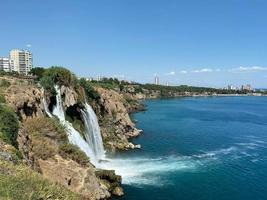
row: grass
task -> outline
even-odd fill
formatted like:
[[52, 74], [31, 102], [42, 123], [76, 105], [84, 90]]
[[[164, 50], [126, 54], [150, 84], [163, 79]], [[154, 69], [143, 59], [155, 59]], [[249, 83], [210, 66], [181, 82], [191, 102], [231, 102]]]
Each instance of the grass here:
[[89, 159], [85, 153], [80, 150], [79, 147], [69, 143], [67, 136], [66, 129], [64, 126], [62, 126], [58, 120], [49, 118], [37, 118], [28, 120], [23, 124], [28, 131], [31, 137], [32, 141], [32, 150], [37, 158], [47, 159], [52, 157], [57, 154], [61, 155], [64, 159], [71, 159], [84, 166], [88, 165]]
[[70, 159], [75, 161], [83, 166], [85, 166], [89, 163], [89, 159], [84, 152], [81, 151], [78, 147], [78, 146], [71, 144], [67, 143], [62, 145], [59, 147], [59, 153], [62, 157], [66, 159]]
[[32, 143], [32, 150], [37, 157], [40, 158], [44, 159], [44, 160], [52, 157], [58, 153], [58, 148], [59, 144], [68, 142], [67, 135], [64, 127], [60, 124], [58, 120], [54, 119], [46, 118], [33, 118], [35, 119], [30, 119], [25, 122], [24, 125], [25, 127], [28, 131], [31, 137]]
[[15, 165], [11, 163], [6, 161], [0, 160], [0, 199], [7, 200], [18, 200], [16, 199], [25, 200], [48, 200], [57, 199], [76, 200], [83, 199], [79, 194], [74, 193], [70, 191], [64, 187], [57, 184], [52, 183], [45, 179], [40, 175], [32, 170], [28, 167], [22, 164]]

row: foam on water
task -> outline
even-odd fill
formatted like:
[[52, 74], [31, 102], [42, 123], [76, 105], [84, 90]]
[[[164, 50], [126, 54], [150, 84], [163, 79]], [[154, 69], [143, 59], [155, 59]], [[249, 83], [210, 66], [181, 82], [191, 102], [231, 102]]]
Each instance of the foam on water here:
[[[174, 157], [170, 157], [153, 159], [147, 158], [119, 158], [111, 159], [104, 163], [100, 163], [99, 167], [105, 169], [115, 169], [116, 173], [122, 176], [122, 181], [124, 184], [143, 185], [148, 185], [159, 186], [165, 182], [162, 175], [165, 174], [180, 171], [194, 170], [199, 164], [197, 161], [194, 161], [189, 158], [185, 157]], [[166, 184], [167, 179], [165, 183]]]

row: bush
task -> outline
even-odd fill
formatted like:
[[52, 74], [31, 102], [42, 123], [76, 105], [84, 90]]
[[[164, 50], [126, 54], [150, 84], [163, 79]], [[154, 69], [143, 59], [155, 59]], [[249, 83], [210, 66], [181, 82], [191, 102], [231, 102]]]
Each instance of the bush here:
[[45, 71], [45, 69], [41, 67], [34, 67], [36, 68], [32, 68], [30, 72], [31, 74], [37, 76], [39, 81], [43, 76]]
[[79, 81], [80, 85], [81, 86], [83, 87], [86, 93], [87, 97], [92, 98], [90, 99], [94, 100], [98, 101], [100, 98], [100, 96], [97, 91], [93, 88], [91, 84], [83, 78], [82, 77]]
[[42, 77], [40, 81], [41, 85], [46, 89], [50, 90], [51, 91], [55, 84], [69, 86], [73, 86], [74, 88], [78, 88], [78, 80], [74, 74], [68, 70], [62, 67], [55, 66], [51, 66], [53, 67], [46, 69], [44, 73], [43, 72]]
[[31, 137], [32, 145], [32, 150], [37, 158], [47, 159], [52, 157], [58, 153], [58, 143], [64, 143], [68, 142], [65, 127], [60, 124], [58, 120], [54, 119], [46, 118], [33, 118], [35, 119], [30, 119], [25, 122], [24, 125], [25, 127], [28, 131]]
[[8, 80], [2, 79], [0, 81], [0, 87], [2, 87], [6, 88], [10, 86], [11, 84]]
[[14, 110], [7, 106], [3, 104], [0, 104], [0, 138], [1, 138], [6, 142], [12, 145], [17, 146], [17, 141], [16, 141], [18, 133], [19, 125], [19, 121], [17, 116]]
[[75, 161], [83, 166], [85, 166], [89, 163], [89, 159], [85, 153], [80, 150], [78, 146], [68, 143], [64, 144], [62, 144], [59, 149], [59, 153], [63, 158], [67, 159], [71, 159]]
[[5, 103], [6, 102], [5, 99], [4, 95], [0, 94], [0, 103]]

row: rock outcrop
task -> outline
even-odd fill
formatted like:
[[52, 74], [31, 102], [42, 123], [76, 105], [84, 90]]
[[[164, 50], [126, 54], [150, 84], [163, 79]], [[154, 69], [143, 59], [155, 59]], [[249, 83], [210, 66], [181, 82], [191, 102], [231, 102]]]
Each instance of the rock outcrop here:
[[123, 95], [115, 91], [102, 88], [96, 88], [96, 89], [100, 96], [100, 106], [99, 111], [100, 115], [100, 120], [99, 120], [102, 133], [105, 144], [106, 147], [112, 151], [116, 151], [116, 149], [120, 150], [124, 150], [136, 148], [140, 147], [139, 145], [137, 146], [127, 140], [133, 137], [140, 135], [141, 131], [135, 128], [134, 124], [131, 120], [127, 109], [125, 105], [127, 103]]
[[28, 118], [38, 117], [43, 116], [43, 106], [41, 102], [42, 97], [42, 93], [41, 90], [34, 85], [11, 85], [7, 90], [5, 96], [6, 102], [12, 106], [13, 106], [22, 120], [26, 120]]
[[60, 89], [62, 97], [63, 97], [63, 106], [66, 110], [66, 108], [72, 106], [78, 102], [78, 95], [74, 89], [69, 87], [67, 87], [63, 85], [62, 85]]
[[99, 184], [99, 179], [95, 175], [95, 168], [91, 165], [84, 167], [81, 166], [76, 162], [72, 160], [67, 160], [58, 155], [57, 155], [52, 158], [45, 160], [40, 159], [38, 160], [41, 172], [43, 176], [52, 181], [56, 183], [59, 183], [68, 188], [72, 191], [80, 194], [86, 199], [94, 200], [95, 199], [105, 199], [110, 197], [112, 195], [108, 191]]

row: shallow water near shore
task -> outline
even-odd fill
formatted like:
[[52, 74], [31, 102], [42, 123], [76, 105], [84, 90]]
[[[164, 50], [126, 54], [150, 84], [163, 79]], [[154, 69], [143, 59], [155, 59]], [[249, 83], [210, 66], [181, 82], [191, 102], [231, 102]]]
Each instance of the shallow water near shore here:
[[137, 127], [144, 130], [144, 134], [133, 141], [142, 145], [142, 149], [119, 154], [109, 165], [110, 169], [114, 168], [118, 174], [123, 175], [123, 184], [126, 195], [119, 199], [136, 200], [150, 199], [159, 200], [180, 199], [178, 200], [213, 199], [225, 200], [232, 199], [253, 200], [267, 199], [267, 97], [189, 97], [187, 98], [150, 100], [146, 101], [147, 111], [133, 114], [133, 118], [138, 121]]

